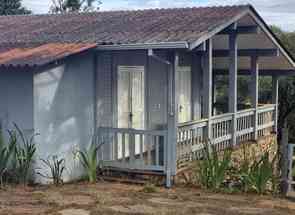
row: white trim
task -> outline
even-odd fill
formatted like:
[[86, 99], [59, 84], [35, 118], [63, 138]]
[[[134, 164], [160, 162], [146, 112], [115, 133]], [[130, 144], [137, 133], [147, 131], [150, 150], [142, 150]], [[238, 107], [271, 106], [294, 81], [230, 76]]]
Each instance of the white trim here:
[[212, 37], [220, 32], [226, 28], [233, 24], [246, 15], [250, 12], [250, 8], [242, 12], [238, 15], [229, 21], [215, 28], [211, 31], [206, 33], [197, 40], [196, 41], [189, 44], [189, 49], [192, 50], [194, 49], [200, 45], [208, 39]]
[[168, 42], [150, 43], [143, 43], [127, 44], [123, 44], [105, 45], [98, 45], [96, 49], [99, 50], [131, 50], [150, 49], [186, 49], [189, 47], [187, 42], [185, 41], [181, 41], [177, 42]]

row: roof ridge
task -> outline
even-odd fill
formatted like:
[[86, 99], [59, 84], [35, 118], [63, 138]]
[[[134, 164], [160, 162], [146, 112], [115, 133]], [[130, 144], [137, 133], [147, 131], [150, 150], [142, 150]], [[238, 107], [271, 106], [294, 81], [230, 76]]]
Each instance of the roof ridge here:
[[179, 10], [200, 9], [206, 9], [227, 8], [233, 8], [246, 7], [244, 8], [254, 7], [250, 4], [235, 4], [231, 5], [221, 5], [203, 6], [183, 7], [176, 7], [160, 8], [156, 8], [136, 9], [116, 10], [102, 10], [90, 12], [76, 12], [60, 13], [56, 13], [36, 14], [20, 14], [12, 15], [0, 16], [1, 17], [9, 18], [18, 17], [31, 17], [58, 16], [65, 16], [82, 15], [80, 16], [87, 15], [93, 15], [101, 13], [133, 13], [137, 12], [154, 11], [166, 11]]

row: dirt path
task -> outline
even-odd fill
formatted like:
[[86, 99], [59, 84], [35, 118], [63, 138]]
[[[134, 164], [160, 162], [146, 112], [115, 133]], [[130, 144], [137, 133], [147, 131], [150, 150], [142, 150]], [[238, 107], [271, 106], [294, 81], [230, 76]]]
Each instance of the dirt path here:
[[37, 214], [66, 215], [84, 215], [107, 214], [155, 214], [159, 215], [182, 214], [188, 215], [192, 214], [207, 215], [236, 215], [241, 214], [258, 215], [272, 215], [295, 214], [295, 202], [284, 199], [275, 198], [268, 196], [244, 195], [232, 195], [211, 193], [196, 189], [188, 188], [175, 188], [170, 190], [160, 189], [154, 193], [146, 193], [142, 192], [143, 187], [139, 186], [101, 182], [93, 185], [85, 184], [76, 184], [66, 185], [58, 188], [54, 187], [47, 187], [25, 188], [21, 187], [13, 188], [9, 187], [4, 191], [0, 191], [0, 214], [14, 215]]

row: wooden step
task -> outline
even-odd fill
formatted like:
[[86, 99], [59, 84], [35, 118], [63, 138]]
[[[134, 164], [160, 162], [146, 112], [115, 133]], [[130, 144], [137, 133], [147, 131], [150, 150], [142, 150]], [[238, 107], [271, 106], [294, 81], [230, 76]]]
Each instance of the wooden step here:
[[122, 178], [107, 176], [102, 176], [102, 179], [106, 181], [113, 182], [123, 183], [130, 184], [136, 184], [143, 185], [147, 183], [149, 181], [144, 180], [134, 179], [126, 178]]
[[114, 172], [129, 174], [148, 175], [153, 176], [165, 176], [165, 173], [161, 171], [152, 171], [146, 170], [130, 169], [125, 168], [109, 167], [105, 167], [104, 170], [104, 172], [108, 172], [108, 171], [112, 172], [112, 171]]
[[135, 169], [129, 169], [113, 167], [105, 167], [100, 176], [103, 180], [110, 181], [122, 183], [141, 184], [151, 183], [159, 185], [164, 185], [165, 181], [165, 173], [157, 171], [147, 171]]

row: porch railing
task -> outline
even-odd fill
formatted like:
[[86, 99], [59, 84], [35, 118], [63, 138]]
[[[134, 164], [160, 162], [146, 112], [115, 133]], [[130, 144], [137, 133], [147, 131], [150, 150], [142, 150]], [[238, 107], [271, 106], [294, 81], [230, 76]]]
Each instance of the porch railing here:
[[121, 128], [115, 128], [101, 127], [97, 129], [96, 142], [103, 145], [98, 153], [99, 157], [103, 160], [104, 166], [108, 166], [121, 168], [134, 169], [144, 170], [165, 171], [167, 156], [167, 130], [141, 130]]
[[[177, 160], [192, 160], [199, 157], [205, 142], [208, 138], [208, 124], [210, 123], [210, 143], [216, 146], [217, 150], [221, 150], [227, 148], [231, 144], [232, 136], [232, 126], [233, 114], [229, 113], [229, 114], [218, 115], [211, 118], [209, 123], [208, 119], [179, 124], [178, 128], [177, 149]], [[238, 144], [245, 141], [253, 140], [255, 132], [255, 109], [247, 109], [236, 113], [236, 143]], [[257, 108], [257, 131], [258, 137], [264, 136], [270, 134], [273, 130], [275, 105], [267, 105]]]

